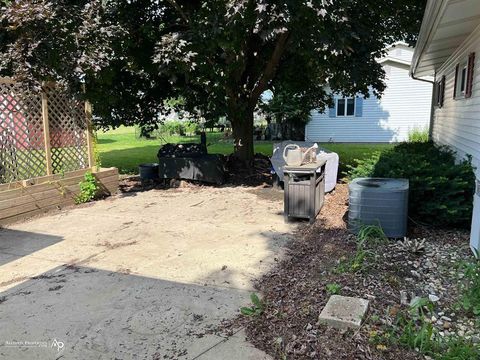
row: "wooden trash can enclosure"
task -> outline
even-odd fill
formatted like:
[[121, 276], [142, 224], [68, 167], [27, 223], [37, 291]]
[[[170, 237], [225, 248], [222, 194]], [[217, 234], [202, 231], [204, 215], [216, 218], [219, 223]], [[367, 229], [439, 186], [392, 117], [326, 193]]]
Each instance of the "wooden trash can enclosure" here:
[[286, 222], [291, 218], [304, 218], [309, 219], [312, 224], [324, 204], [325, 182], [325, 160], [318, 162], [294, 167], [290, 166], [284, 166], [284, 215]]

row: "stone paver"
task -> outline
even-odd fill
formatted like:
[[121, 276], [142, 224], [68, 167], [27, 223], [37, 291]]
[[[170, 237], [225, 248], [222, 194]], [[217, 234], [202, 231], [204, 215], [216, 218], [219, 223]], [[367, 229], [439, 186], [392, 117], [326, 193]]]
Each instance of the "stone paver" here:
[[347, 329], [351, 328], [355, 329], [360, 327], [363, 319], [368, 309], [369, 301], [364, 299], [336, 295], [332, 295], [319, 316], [319, 322], [328, 324], [330, 326], [341, 329]]

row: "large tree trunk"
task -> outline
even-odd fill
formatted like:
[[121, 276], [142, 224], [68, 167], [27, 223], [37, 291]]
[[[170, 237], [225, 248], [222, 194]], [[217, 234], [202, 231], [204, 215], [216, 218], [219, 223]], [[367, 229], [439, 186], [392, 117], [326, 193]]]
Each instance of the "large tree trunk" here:
[[[253, 164], [254, 152], [253, 130], [254, 120], [254, 115], [253, 110], [246, 110], [242, 111], [230, 111], [230, 119], [232, 126], [234, 141], [234, 155], [240, 160], [249, 166]], [[244, 108], [248, 109], [248, 105]]]

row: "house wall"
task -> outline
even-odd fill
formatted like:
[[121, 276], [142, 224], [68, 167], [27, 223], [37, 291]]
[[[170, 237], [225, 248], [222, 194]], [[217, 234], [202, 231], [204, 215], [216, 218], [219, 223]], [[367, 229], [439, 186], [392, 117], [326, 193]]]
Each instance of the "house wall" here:
[[397, 64], [392, 61], [384, 62], [384, 68], [386, 72], [386, 81], [387, 87], [381, 99], [376, 98], [373, 94], [363, 102], [363, 112], [361, 117], [330, 117], [328, 110], [323, 113], [316, 111], [312, 112], [312, 120], [307, 124], [305, 137], [307, 141], [329, 142], [374, 142], [389, 143], [407, 140], [409, 131], [414, 128], [428, 128], [430, 120], [431, 107], [432, 85], [428, 83], [416, 81], [409, 77], [407, 66]]
[[388, 57], [401, 60], [410, 63], [412, 59], [414, 50], [407, 45], [405, 44], [397, 44], [397, 45], [390, 47], [388, 51]]
[[[476, 172], [477, 182], [480, 182], [480, 27], [475, 30], [437, 72], [437, 80], [446, 75], [445, 96], [444, 103], [442, 108], [436, 107], [434, 111], [433, 140], [438, 143], [452, 146], [456, 151], [459, 159], [463, 158], [468, 154], [472, 156], [473, 165], [476, 167]], [[455, 68], [457, 63], [465, 59], [471, 51], [476, 53], [472, 97], [468, 99], [454, 99], [453, 96], [455, 77]], [[472, 227], [471, 246], [480, 249], [480, 188], [475, 197], [473, 226]]]

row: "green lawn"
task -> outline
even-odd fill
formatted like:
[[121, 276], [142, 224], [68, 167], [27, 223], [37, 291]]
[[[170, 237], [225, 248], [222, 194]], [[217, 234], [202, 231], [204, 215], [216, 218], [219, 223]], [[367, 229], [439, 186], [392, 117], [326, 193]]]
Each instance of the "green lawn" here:
[[[100, 153], [101, 163], [102, 167], [116, 167], [124, 174], [133, 174], [138, 172], [138, 165], [142, 163], [155, 162], [157, 161], [156, 155], [160, 145], [169, 142], [179, 143], [184, 142], [200, 142], [199, 136], [167, 136], [162, 139], [149, 140], [138, 138], [138, 134], [134, 127], [122, 127], [115, 130], [111, 130], [107, 132], [98, 132], [98, 149]], [[383, 150], [391, 147], [393, 145], [385, 144], [339, 144], [327, 143], [320, 145], [339, 154], [341, 163], [340, 171], [344, 173], [347, 164], [352, 164], [354, 158], [361, 158], [375, 151]], [[233, 149], [232, 139], [224, 139], [222, 133], [207, 133], [207, 141], [209, 153], [220, 153], [226, 155], [232, 153]], [[272, 141], [259, 141], [255, 143], [255, 152], [264, 154], [268, 156], [272, 154]]]

